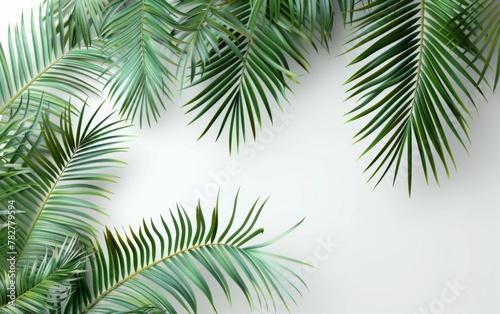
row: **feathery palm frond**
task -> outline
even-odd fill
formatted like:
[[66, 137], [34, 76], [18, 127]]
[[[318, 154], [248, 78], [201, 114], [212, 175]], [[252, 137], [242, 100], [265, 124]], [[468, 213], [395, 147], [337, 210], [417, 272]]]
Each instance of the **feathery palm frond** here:
[[230, 282], [232, 281], [243, 291], [251, 307], [257, 304], [256, 297], [260, 306], [268, 306], [269, 300], [273, 304], [278, 299], [286, 305], [286, 301], [294, 298], [289, 289], [297, 289], [295, 282], [302, 282], [300, 278], [279, 261], [299, 262], [289, 258], [265, 252], [261, 249], [274, 242], [295, 228], [298, 224], [276, 239], [257, 245], [247, 246], [247, 243], [263, 232], [263, 228], [254, 228], [266, 201], [261, 204], [256, 200], [240, 227], [235, 225], [235, 218], [238, 196], [236, 196], [232, 215], [227, 225], [222, 225], [219, 219], [218, 204], [214, 208], [209, 221], [204, 217], [202, 209], [198, 206], [196, 210], [196, 220], [190, 219], [183, 207], [178, 207], [176, 212], [170, 212], [172, 221], [168, 222], [162, 217], [160, 222], [143, 223], [139, 231], [133, 231], [120, 235], [109, 230], [105, 232], [105, 249], [99, 247], [94, 257], [90, 259], [93, 271], [91, 280], [84, 286], [73, 294], [64, 313], [93, 313], [130, 312], [148, 308], [153, 312], [177, 313], [179, 311], [198, 312], [196, 290], [203, 294], [215, 310], [216, 306], [210, 286], [206, 279], [212, 279], [231, 302]]
[[[60, 308], [60, 304], [74, 292], [77, 280], [80, 279], [85, 271], [85, 264], [87, 259], [78, 242], [78, 237], [73, 237], [65, 240], [60, 247], [55, 247], [47, 248], [47, 252], [42, 259], [34, 260], [31, 265], [17, 266], [16, 271], [12, 272], [2, 270], [0, 281], [0, 312], [11, 314], [38, 313], [52, 313]], [[9, 299], [11, 288], [14, 288], [15, 294], [15, 299]], [[8, 258], [15, 261], [15, 254]], [[8, 303], [13, 300], [13, 305]]]
[[[350, 42], [356, 42], [350, 51], [360, 47], [366, 48], [354, 60], [351, 64], [364, 63], [347, 82], [352, 84], [350, 97], [358, 97], [360, 102], [350, 113], [355, 115], [349, 121], [365, 118], [371, 120], [354, 136], [359, 141], [371, 137], [371, 142], [363, 155], [379, 146], [379, 148], [366, 170], [372, 170], [371, 180], [377, 173], [380, 178], [377, 185], [391, 168], [394, 168], [394, 182], [405, 160], [408, 166], [407, 180], [408, 188], [411, 194], [412, 166], [415, 158], [419, 158], [426, 178], [431, 170], [438, 184], [438, 165], [441, 164], [449, 177], [450, 161], [455, 167], [455, 163], [448, 139], [448, 133], [452, 133], [466, 149], [465, 139], [468, 139], [468, 130], [467, 117], [470, 116], [469, 105], [475, 103], [469, 89], [476, 86], [475, 79], [481, 71], [473, 64], [468, 67], [464, 63], [469, 59], [466, 55], [453, 47], [457, 44], [456, 40], [450, 40], [446, 33], [450, 21], [456, 16], [461, 0], [450, 1], [448, 6], [438, 1], [428, 0], [415, 1], [409, 0], [377, 0], [356, 9], [363, 12], [358, 18], [355, 14], [354, 27], [354, 35]], [[414, 149], [418, 153], [418, 157], [413, 156]]]
[[[6, 46], [0, 45], [0, 115], [5, 115], [19, 107], [21, 98], [29, 93], [32, 104], [43, 105], [43, 111], [49, 110], [57, 114], [66, 109], [68, 97], [84, 100], [91, 95], [100, 94], [98, 78], [106, 73], [101, 65], [104, 61], [99, 50], [94, 48], [78, 48], [69, 44], [66, 35], [62, 13], [61, 0], [55, 2], [49, 0], [43, 10], [40, 6], [37, 19], [32, 11], [28, 26], [23, 16], [20, 26], [8, 31], [8, 41]], [[29, 111], [38, 111], [38, 106], [28, 106]], [[56, 7], [61, 14], [53, 15]]]
[[110, 94], [120, 105], [120, 114], [127, 119], [134, 120], [137, 116], [141, 124], [145, 119], [150, 126], [152, 118], [156, 121], [160, 115], [159, 107], [165, 108], [163, 96], [171, 97], [171, 90], [175, 77], [166, 64], [172, 62], [165, 51], [175, 56], [178, 52], [175, 39], [171, 33], [172, 27], [176, 22], [174, 14], [176, 10], [165, 0], [137, 0], [128, 5], [125, 0], [116, 0], [111, 2], [103, 22], [102, 37], [105, 42], [103, 50], [112, 63], [109, 68], [113, 68], [115, 72], [107, 83], [110, 88]]
[[[198, 111], [191, 123], [197, 120], [209, 111], [214, 112], [212, 118], [200, 137], [206, 134], [217, 120], [222, 119], [217, 138], [220, 136], [225, 127], [229, 123], [229, 148], [232, 149], [233, 140], [238, 148], [241, 140], [245, 141], [248, 124], [255, 138], [257, 128], [261, 127], [264, 110], [272, 121], [272, 111], [269, 97], [279, 104], [281, 99], [286, 97], [286, 90], [289, 89], [287, 78], [295, 82], [298, 75], [291, 70], [287, 60], [288, 56], [307, 70], [308, 64], [303, 55], [304, 46], [299, 42], [303, 39], [297, 37], [279, 24], [268, 20], [256, 23], [251, 30], [249, 26], [252, 9], [249, 2], [229, 2], [226, 6], [214, 7], [210, 9], [214, 16], [222, 16], [228, 23], [219, 18], [220, 27], [226, 27], [233, 32], [234, 45], [230, 45], [225, 42], [219, 42], [218, 50], [213, 50], [208, 53], [209, 58], [198, 77], [193, 81], [192, 86], [207, 82], [208, 84], [202, 91], [185, 105], [189, 107], [188, 112]], [[245, 30], [240, 32], [240, 25], [245, 25]], [[225, 26], [232, 22], [234, 26]]]
[[89, 245], [94, 235], [94, 225], [98, 224], [98, 219], [91, 214], [102, 213], [102, 209], [81, 197], [88, 196], [99, 196], [106, 197], [108, 191], [99, 186], [100, 182], [113, 182], [114, 176], [106, 173], [105, 169], [120, 165], [121, 162], [108, 156], [113, 153], [125, 151], [118, 145], [124, 141], [124, 137], [118, 133], [124, 127], [118, 122], [109, 122], [109, 116], [100, 121], [96, 121], [97, 110], [86, 123], [85, 108], [81, 113], [77, 125], [73, 126], [69, 105], [60, 118], [60, 124], [57, 129], [49, 119], [49, 114], [43, 115], [42, 128], [42, 137], [36, 138], [37, 142], [28, 139], [26, 153], [22, 155], [23, 165], [29, 172], [2, 178], [1, 186], [21, 186], [29, 184], [31, 186], [15, 194], [15, 203], [27, 213], [17, 216], [16, 248], [21, 262], [33, 256], [43, 256], [47, 243], [61, 244], [67, 236], [76, 233], [81, 237], [82, 243]]

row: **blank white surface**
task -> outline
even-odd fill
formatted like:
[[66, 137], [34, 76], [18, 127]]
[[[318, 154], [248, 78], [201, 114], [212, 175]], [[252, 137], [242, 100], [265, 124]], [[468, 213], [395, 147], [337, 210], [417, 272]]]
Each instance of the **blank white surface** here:
[[[273, 247], [279, 253], [317, 264], [315, 269], [304, 275], [310, 291], [303, 290], [304, 298], [298, 298], [298, 307], [291, 307], [292, 313], [387, 314], [420, 313], [419, 308], [437, 307], [432, 313], [498, 313], [500, 305], [500, 251], [498, 243], [500, 239], [500, 122], [500, 93], [479, 105], [480, 113], [472, 122], [470, 156], [458, 147], [454, 150], [458, 169], [449, 181], [442, 177], [440, 188], [433, 183], [428, 186], [421, 180], [415, 180], [411, 200], [407, 195], [404, 183], [393, 188], [386, 180], [374, 191], [362, 171], [368, 160], [355, 161], [368, 143], [363, 142], [353, 146], [351, 139], [362, 123], [345, 124], [344, 114], [353, 106], [353, 102], [345, 102], [347, 87], [341, 85], [353, 71], [345, 68], [348, 58], [337, 57], [344, 33], [338, 30], [331, 55], [324, 52], [310, 55], [311, 72], [303, 76], [300, 85], [292, 85], [295, 95], [289, 94], [290, 105], [275, 126], [263, 125], [267, 137], [258, 139], [257, 146], [249, 142], [240, 155], [229, 156], [225, 138], [214, 144], [214, 131], [196, 141], [205, 124], [199, 123], [186, 127], [192, 117], [184, 115], [180, 105], [189, 99], [189, 91], [178, 102], [171, 105], [158, 124], [149, 129], [134, 128], [129, 131], [138, 137], [130, 143], [130, 151], [120, 157], [128, 163], [127, 169], [117, 171], [121, 177], [117, 185], [109, 186], [114, 192], [112, 200], [101, 203], [108, 208], [107, 225], [118, 228], [128, 225], [137, 226], [143, 218], [156, 217], [179, 202], [189, 208], [200, 194], [211, 207], [214, 203], [213, 188], [220, 177], [222, 215], [229, 216], [234, 195], [241, 186], [241, 211], [248, 209], [255, 198], [271, 196], [261, 222], [266, 229], [264, 237], [269, 238], [280, 233], [305, 216], [305, 221], [298, 229]], [[2, 8], [0, 24], [3, 43], [6, 36], [7, 23], [19, 21], [21, 9], [33, 7], [39, 1], [17, 0]], [[220, 294], [221, 313], [249, 313], [243, 297], [235, 297], [233, 309], [226, 306]], [[320, 244], [329, 241], [336, 243], [332, 253], [317, 260]], [[456, 294], [444, 292], [454, 280], [467, 287]], [[442, 302], [443, 295], [454, 300], [449, 303]], [[279, 308], [278, 313], [286, 313], [285, 309]]]

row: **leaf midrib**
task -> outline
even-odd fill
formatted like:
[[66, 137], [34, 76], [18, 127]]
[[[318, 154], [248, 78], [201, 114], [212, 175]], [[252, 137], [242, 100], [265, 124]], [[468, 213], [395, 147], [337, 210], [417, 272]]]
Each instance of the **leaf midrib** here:
[[26, 234], [26, 237], [23, 243], [22, 248], [19, 254], [21, 257], [30, 237], [32, 232], [45, 208], [46, 205], [56, 187], [68, 168], [71, 163], [73, 159], [78, 153], [80, 148], [83, 146], [81, 142], [72, 152], [71, 155], [68, 159], [62, 168], [61, 168], [56, 180], [55, 180], [40, 207], [40, 209], [34, 219], [29, 230]]
[[206, 8], [204, 13], [203, 14], [201, 19], [196, 28], [197, 31], [200, 31], [201, 27], [201, 26], [205, 20], [206, 17], [208, 13], [211, 9], [212, 5], [214, 4], [215, 0], [211, 0], [208, 4]]
[[[420, 11], [421, 11], [420, 24], [420, 30], [419, 53], [419, 57], [417, 63], [417, 68], [415, 88], [412, 99], [411, 108], [409, 115], [411, 116], [415, 110], [417, 94], [420, 84], [421, 80], [423, 61], [424, 38], [425, 32], [425, 0], [421, 0]], [[410, 123], [410, 118], [407, 123]]]
[[205, 22], [205, 19], [212, 7], [215, 1], [216, 0], [211, 0], [207, 5], [203, 12], [199, 22], [198, 23], [193, 32], [194, 34], [189, 42], [189, 46], [192, 47], [193, 43], [196, 41], [199, 34], [200, 33], [202, 24]]
[[151, 263], [137, 270], [114, 284], [103, 292], [97, 297], [94, 298], [94, 301], [87, 306], [82, 310], [84, 314], [85, 313], [92, 309], [95, 306], [104, 298], [109, 294], [132, 278], [152, 268], [157, 265], [167, 261], [168, 260], [189, 251], [196, 250], [206, 247], [235, 247], [241, 249], [237, 246], [221, 243], [207, 243], [188, 247], [183, 249]]
[[141, 25], [140, 29], [141, 35], [141, 60], [142, 60], [141, 64], [143, 72], [144, 73], [146, 72], [146, 68], [145, 47], [145, 43], [146, 39], [145, 32], [145, 25], [146, 5], [146, 0], [142, 0], [141, 13], [141, 22], [140, 20]]
[[70, 50], [65, 53], [64, 53], [41, 71], [28, 82], [14, 95], [12, 97], [7, 103], [0, 108], [0, 115], [9, 107], [13, 104], [16, 99], [18, 98], [29, 88], [42, 76], [46, 73], [62, 59], [69, 54], [71, 50]]

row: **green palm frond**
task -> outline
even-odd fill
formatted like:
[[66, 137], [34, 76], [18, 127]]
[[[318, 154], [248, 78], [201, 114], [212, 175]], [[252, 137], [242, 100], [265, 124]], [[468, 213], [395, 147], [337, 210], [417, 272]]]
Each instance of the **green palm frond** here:
[[[60, 307], [61, 303], [73, 293], [76, 288], [76, 283], [82, 276], [85, 271], [86, 256], [82, 250], [77, 237], [66, 239], [60, 247], [55, 247], [47, 248], [47, 252], [41, 259], [33, 261], [32, 265], [16, 266], [16, 272], [11, 272], [2, 270], [0, 282], [0, 312], [8, 314], [41, 313], [55, 313]], [[15, 295], [15, 299], [9, 299], [12, 287], [14, 287]], [[8, 302], [13, 301], [14, 306]], [[7, 258], [12, 259], [12, 255]]]
[[236, 48], [220, 41], [218, 50], [210, 52], [207, 64], [191, 86], [203, 83], [208, 83], [201, 92], [186, 104], [189, 108], [188, 112], [198, 112], [191, 122], [197, 120], [209, 111], [213, 112], [212, 118], [200, 137], [206, 134], [218, 119], [222, 119], [217, 138], [220, 136], [225, 127], [229, 124], [229, 147], [231, 151], [234, 141], [238, 149], [241, 141], [245, 141], [248, 126], [254, 138], [262, 123], [262, 117], [266, 114], [272, 120], [272, 111], [270, 97], [279, 105], [282, 98], [286, 99], [286, 90], [289, 89], [287, 78], [295, 82], [298, 75], [291, 70], [286, 57], [290, 57], [301, 66], [307, 70], [308, 64], [303, 55], [304, 47], [296, 36], [280, 25], [271, 21], [267, 21], [256, 23], [253, 29], [249, 29], [250, 16], [253, 9], [248, 2], [232, 2], [216, 11], [220, 15], [226, 16], [229, 21], [235, 19], [246, 26], [245, 33], [240, 33], [233, 28]]
[[[262, 233], [264, 229], [254, 227], [266, 202], [259, 204], [258, 200], [254, 203], [241, 225], [237, 225], [235, 221], [238, 196], [236, 196], [232, 215], [228, 223], [223, 225], [219, 219], [218, 205], [213, 209], [210, 221], [204, 217], [202, 209], [198, 206], [196, 210], [196, 219], [191, 219], [180, 205], [175, 212], [170, 212], [171, 222], [162, 217], [160, 221], [144, 222], [138, 232], [131, 230], [125, 234], [105, 230], [105, 249], [99, 247], [94, 257], [90, 259], [93, 271], [91, 280], [74, 293], [68, 302], [65, 313], [126, 313], [148, 308], [153, 313], [199, 312], [197, 292], [201, 292], [215, 310], [216, 306], [211, 285], [219, 286], [231, 303], [231, 281], [235, 283], [245, 295], [250, 305], [256, 305], [270, 307], [278, 300], [285, 304], [294, 297], [290, 290], [298, 288], [294, 282], [301, 279], [279, 261], [298, 262], [289, 258], [265, 252], [262, 249], [282, 237], [250, 247], [246, 244]], [[298, 224], [285, 233], [291, 232]]]
[[[96, 121], [97, 110], [86, 123], [85, 108], [81, 112], [77, 125], [73, 125], [68, 105], [60, 118], [60, 125], [56, 128], [53, 122], [49, 122], [49, 114], [43, 115], [42, 128], [42, 136], [28, 141], [29, 146], [21, 156], [24, 168], [29, 169], [27, 173], [2, 178], [1, 186], [31, 186], [15, 194], [16, 205], [27, 212], [17, 216], [16, 248], [21, 262], [33, 256], [42, 256], [47, 243], [62, 244], [68, 235], [77, 233], [84, 244], [90, 245], [90, 241], [94, 236], [94, 226], [99, 223], [94, 214], [102, 213], [102, 209], [83, 197], [106, 197], [109, 192], [100, 186], [104, 182], [113, 182], [114, 176], [106, 173], [105, 169], [123, 164], [107, 155], [124, 151], [124, 148], [117, 146], [125, 140], [118, 132], [123, 128], [119, 122], [109, 122], [109, 116], [100, 121]], [[2, 223], [7, 218], [2, 216]]]
[[[5, 115], [19, 107], [21, 98], [26, 96], [29, 90], [31, 103], [43, 105], [43, 111], [49, 110], [57, 114], [65, 109], [68, 97], [84, 100], [91, 95], [100, 94], [98, 78], [105, 74], [102, 64], [104, 60], [99, 50], [94, 48], [80, 48], [70, 45], [66, 37], [67, 31], [64, 26], [64, 18], [62, 14], [53, 15], [55, 8], [62, 12], [62, 0], [54, 2], [51, 0], [46, 3], [45, 10], [40, 7], [37, 19], [32, 11], [28, 22], [23, 16], [20, 25], [9, 31], [7, 45], [0, 45], [0, 115]], [[38, 106], [30, 107], [29, 111], [38, 111]]]
[[103, 51], [111, 61], [110, 69], [115, 71], [108, 83], [111, 95], [120, 105], [120, 114], [127, 119], [134, 120], [137, 116], [141, 124], [145, 119], [150, 126], [152, 119], [157, 120], [160, 115], [159, 107], [165, 108], [163, 96], [171, 97], [171, 90], [175, 77], [169, 68], [167, 63], [172, 63], [170, 56], [178, 53], [175, 39], [171, 33], [172, 27], [176, 22], [174, 14], [176, 10], [165, 0], [138, 0], [129, 4], [124, 0], [117, 0], [111, 2], [103, 22], [102, 39], [106, 42]]
[[[468, 51], [474, 50], [480, 53], [473, 53], [469, 64], [473, 64], [479, 61], [483, 63], [483, 68], [477, 82], [486, 81], [496, 89], [500, 79], [500, 2], [493, 0], [468, 0], [463, 2], [457, 16], [451, 21], [450, 26], [451, 30], [447, 32], [451, 40], [456, 41]], [[494, 79], [490, 81], [487, 75], [492, 69], [494, 73]]]
[[361, 47], [365, 49], [350, 64], [361, 64], [361, 68], [346, 82], [352, 84], [350, 97], [357, 97], [360, 103], [349, 113], [353, 115], [350, 121], [362, 118], [369, 119], [368, 123], [354, 136], [358, 141], [369, 138], [371, 142], [363, 155], [377, 148], [372, 160], [366, 169], [372, 172], [371, 179], [376, 175], [380, 176], [377, 185], [392, 168], [395, 182], [404, 161], [408, 166], [407, 181], [411, 192], [412, 165], [417, 157], [421, 163], [426, 180], [430, 171], [438, 183], [439, 164], [449, 177], [450, 164], [456, 166], [448, 137], [452, 133], [465, 148], [468, 137], [468, 128], [467, 119], [470, 115], [471, 104], [475, 106], [475, 100], [469, 90], [476, 86], [476, 77], [481, 73], [475, 64], [466, 65], [468, 57], [460, 47], [453, 49], [457, 44], [457, 40], [452, 40], [446, 35], [449, 23], [456, 15], [460, 8], [459, 4], [464, 1], [449, 1], [449, 5], [443, 5], [440, 1], [426, 0], [417, 1], [407, 0], [379, 0], [355, 9], [363, 13], [359, 16], [355, 15], [353, 36], [349, 42], [354, 44], [350, 51]]

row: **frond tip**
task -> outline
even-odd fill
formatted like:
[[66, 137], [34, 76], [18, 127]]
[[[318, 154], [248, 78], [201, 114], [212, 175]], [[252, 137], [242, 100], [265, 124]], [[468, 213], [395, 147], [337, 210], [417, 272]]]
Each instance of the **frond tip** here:
[[[160, 221], [144, 222], [138, 231], [131, 230], [124, 235], [107, 229], [105, 233], [105, 248], [99, 246], [94, 256], [90, 260], [93, 271], [92, 278], [89, 282], [74, 294], [68, 305], [74, 312], [95, 313], [102, 313], [110, 310], [122, 312], [128, 312], [146, 308], [154, 312], [176, 313], [180, 310], [193, 313], [199, 312], [198, 301], [200, 293], [206, 298], [214, 311], [216, 309], [213, 286], [219, 287], [224, 293], [228, 301], [231, 302], [231, 281], [243, 292], [250, 306], [275, 307], [278, 301], [288, 307], [286, 302], [293, 299], [293, 295], [289, 290], [299, 291], [297, 285], [305, 284], [295, 273], [285, 266], [279, 261], [302, 263], [286, 257], [264, 252], [262, 248], [274, 242], [274, 240], [251, 246], [246, 245], [262, 233], [264, 229], [254, 227], [266, 202], [255, 201], [243, 222], [238, 224], [236, 219], [237, 195], [229, 223], [223, 225], [219, 218], [218, 204], [213, 210], [210, 219], [206, 219], [200, 205], [196, 209], [196, 218], [191, 218], [181, 205], [169, 213], [170, 221], [162, 216]], [[297, 227], [300, 223], [291, 228], [288, 232]]]

